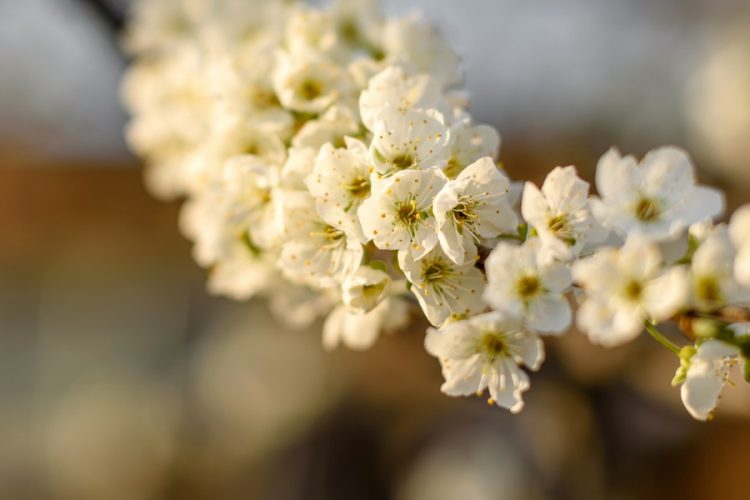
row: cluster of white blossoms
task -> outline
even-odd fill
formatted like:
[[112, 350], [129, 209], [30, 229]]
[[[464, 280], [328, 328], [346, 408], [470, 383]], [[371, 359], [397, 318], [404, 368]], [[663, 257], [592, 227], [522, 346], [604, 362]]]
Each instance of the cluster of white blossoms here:
[[[147, 182], [157, 195], [185, 198], [181, 221], [183, 231], [194, 243], [194, 258], [209, 270], [209, 291], [239, 300], [263, 295], [284, 320], [303, 326], [324, 315], [323, 345], [368, 349], [381, 333], [406, 329], [419, 307], [431, 325], [424, 344], [442, 367], [446, 395], [490, 394], [490, 402], [517, 412], [523, 407], [522, 393], [530, 387], [526, 370], [537, 370], [545, 357], [542, 336], [563, 334], [575, 322], [595, 342], [610, 347], [634, 340], [645, 330], [679, 356], [676, 378], [690, 414], [704, 420], [712, 413], [732, 367], [750, 356], [750, 318], [742, 315], [750, 301], [750, 206], [737, 212], [728, 226], [712, 223], [725, 211], [722, 194], [695, 182], [693, 165], [683, 151], [670, 147], [653, 150], [641, 162], [610, 149], [597, 164], [596, 197], [572, 166], [554, 168], [542, 185], [512, 183], [497, 162], [501, 137], [492, 127], [472, 123], [456, 55], [422, 16], [384, 17], [373, 0], [342, 0], [321, 8], [273, 0], [144, 0], [138, 3], [127, 43], [136, 58], [124, 84], [125, 99], [134, 116], [127, 132], [132, 147], [148, 161]], [[690, 345], [680, 349], [659, 332], [656, 325], [669, 321], [682, 327]]]

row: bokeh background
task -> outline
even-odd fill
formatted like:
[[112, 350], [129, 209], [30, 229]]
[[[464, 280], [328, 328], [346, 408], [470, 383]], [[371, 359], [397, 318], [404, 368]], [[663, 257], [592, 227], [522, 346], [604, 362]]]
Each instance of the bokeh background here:
[[[611, 351], [593, 347], [577, 332], [548, 343], [548, 362], [533, 377], [525, 411], [516, 417], [476, 399], [450, 399], [441, 395], [439, 365], [422, 348], [424, 325], [380, 340], [370, 352], [322, 351], [319, 324], [307, 331], [289, 331], [273, 320], [262, 301], [241, 304], [207, 296], [202, 272], [190, 259], [190, 248], [177, 229], [178, 204], [154, 201], [144, 189], [138, 160], [128, 154], [121, 135], [127, 116], [119, 105], [118, 86], [126, 61], [118, 50], [117, 35], [128, 1], [0, 0], [0, 499], [140, 500], [155, 499], [270, 500], [749, 499], [747, 471], [750, 448], [750, 390], [743, 383], [727, 389], [714, 422], [696, 424], [681, 407], [678, 390], [669, 385], [676, 360], [647, 339]], [[750, 6], [745, 0], [464, 0], [386, 0], [390, 13], [421, 6], [463, 56], [476, 119], [498, 126], [504, 138], [501, 158], [512, 177], [539, 180], [555, 165], [575, 164], [590, 180], [597, 158], [613, 144], [637, 156], [661, 144], [678, 144], [692, 153], [703, 180], [727, 189], [730, 207], [750, 200]]]

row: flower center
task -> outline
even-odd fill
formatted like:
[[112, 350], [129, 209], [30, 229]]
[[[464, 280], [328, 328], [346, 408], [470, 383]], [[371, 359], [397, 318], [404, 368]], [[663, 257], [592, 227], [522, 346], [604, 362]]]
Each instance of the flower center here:
[[429, 284], [433, 284], [444, 280], [450, 271], [450, 267], [440, 260], [434, 260], [430, 261], [423, 262], [422, 275], [424, 281]]
[[302, 82], [298, 90], [300, 95], [306, 100], [310, 101], [315, 99], [321, 96], [323, 92], [323, 87], [320, 82], [310, 79]]
[[396, 208], [396, 219], [412, 233], [414, 232], [415, 228], [422, 218], [422, 215], [419, 211], [415, 200], [413, 198], [399, 203]]
[[452, 213], [454, 220], [458, 225], [469, 224], [473, 223], [477, 218], [475, 211], [476, 203], [469, 199], [461, 199], [457, 205], [453, 208]]
[[520, 278], [517, 283], [517, 294], [526, 302], [542, 291], [542, 284], [538, 277], [534, 275], [525, 275]]
[[721, 290], [717, 281], [714, 277], [706, 276], [701, 276], [696, 283], [696, 295], [699, 300], [709, 303], [717, 303], [721, 301]]
[[626, 284], [624, 288], [624, 296], [629, 300], [633, 302], [637, 301], [641, 298], [643, 291], [643, 285], [638, 281], [633, 279]]
[[460, 173], [463, 168], [459, 160], [455, 156], [451, 156], [448, 162], [443, 171], [448, 178], [454, 178]]
[[396, 168], [400, 170], [403, 170], [414, 166], [416, 162], [414, 158], [411, 154], [407, 153], [400, 153], [392, 158], [390, 163]]
[[344, 185], [344, 189], [350, 193], [353, 197], [358, 198], [363, 198], [367, 197], [370, 193], [370, 180], [366, 177], [362, 176], [358, 176], [350, 181], [349, 183]]
[[480, 352], [486, 353], [490, 361], [494, 361], [498, 357], [506, 355], [508, 347], [506, 341], [505, 334], [501, 332], [487, 332], [480, 339], [477, 347]]
[[258, 87], [252, 87], [250, 91], [250, 97], [255, 106], [259, 109], [267, 109], [279, 106], [279, 102], [275, 94], [272, 90]]
[[636, 217], [639, 221], [647, 223], [655, 222], [659, 218], [661, 211], [657, 201], [643, 196], [636, 205], [635, 212]]

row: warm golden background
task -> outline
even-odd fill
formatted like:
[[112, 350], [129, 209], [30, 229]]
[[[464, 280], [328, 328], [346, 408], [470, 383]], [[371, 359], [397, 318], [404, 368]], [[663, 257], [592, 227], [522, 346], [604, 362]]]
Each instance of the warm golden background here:
[[[524, 412], [516, 417], [477, 400], [443, 398], [438, 363], [422, 349], [423, 324], [406, 333], [381, 339], [370, 353], [322, 352], [319, 325], [309, 331], [288, 331], [273, 321], [263, 303], [238, 304], [206, 295], [203, 272], [191, 261], [189, 244], [177, 232], [178, 205], [154, 201], [143, 188], [138, 161], [127, 153], [120, 134], [127, 116], [118, 106], [117, 87], [125, 62], [117, 50], [114, 32], [127, 1], [0, 0], [0, 499], [142, 500], [409, 500], [614, 499], [747, 500], [750, 447], [750, 390], [743, 383], [727, 389], [715, 422], [694, 423], [680, 405], [678, 390], [669, 386], [676, 360], [648, 339], [611, 351], [590, 346], [578, 332], [549, 343], [548, 361], [532, 381]], [[750, 201], [750, 8], [744, 0], [545, 0], [530, 2], [511, 0], [393, 0], [386, 3], [394, 12], [421, 5], [464, 55], [476, 119], [497, 125], [503, 135], [502, 159], [513, 177], [539, 181], [554, 165], [574, 163], [590, 180], [596, 160], [611, 144], [635, 155], [669, 142], [690, 150], [705, 180], [728, 190], [730, 205]]]

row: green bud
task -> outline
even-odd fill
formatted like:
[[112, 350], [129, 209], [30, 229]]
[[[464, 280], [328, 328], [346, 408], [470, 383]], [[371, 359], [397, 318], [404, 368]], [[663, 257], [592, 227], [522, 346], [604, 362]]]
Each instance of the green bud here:
[[711, 319], [705, 319], [701, 318], [693, 321], [693, 331], [694, 335], [698, 338], [705, 339], [714, 338], [720, 333], [721, 329], [720, 325], [715, 321]]

